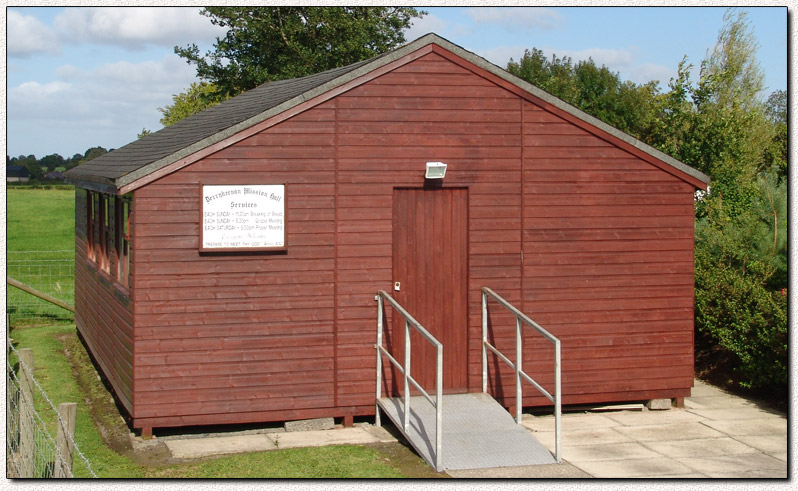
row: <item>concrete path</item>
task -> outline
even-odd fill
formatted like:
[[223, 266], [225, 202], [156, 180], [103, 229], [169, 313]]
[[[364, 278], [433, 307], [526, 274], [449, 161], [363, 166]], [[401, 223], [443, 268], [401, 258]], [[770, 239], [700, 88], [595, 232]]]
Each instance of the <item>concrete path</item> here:
[[[571, 413], [563, 414], [563, 464], [448, 471], [454, 478], [772, 478], [787, 478], [787, 420], [785, 416], [762, 409], [753, 403], [696, 380], [691, 397], [686, 398], [684, 409]], [[225, 454], [333, 444], [361, 444], [397, 441], [387, 430], [366, 424], [329, 430], [271, 433], [184, 439], [173, 437], [162, 440], [175, 459], [190, 459]], [[534, 417], [526, 414], [523, 425], [553, 453], [554, 449], [554, 416]]]
[[[454, 477], [498, 478], [503, 477], [581, 477], [577, 471], [596, 478], [787, 478], [787, 419], [782, 415], [761, 409], [753, 403], [696, 380], [691, 397], [685, 399], [685, 408], [660, 411], [627, 411], [563, 414], [563, 458], [573, 468], [571, 476], [561, 476], [555, 469], [515, 469], [497, 468], [468, 473], [449, 472]], [[550, 451], [554, 450], [554, 416], [537, 417], [527, 416], [523, 423]]]

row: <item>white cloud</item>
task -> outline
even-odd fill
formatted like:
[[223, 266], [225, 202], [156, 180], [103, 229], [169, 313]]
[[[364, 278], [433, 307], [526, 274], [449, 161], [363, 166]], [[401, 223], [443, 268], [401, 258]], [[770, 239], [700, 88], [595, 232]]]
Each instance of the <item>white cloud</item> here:
[[429, 33], [434, 33], [443, 36], [443, 32], [447, 30], [448, 26], [447, 22], [432, 14], [428, 14], [419, 19], [413, 19], [410, 27], [404, 31], [405, 39], [409, 42]]
[[620, 67], [628, 67], [633, 63], [635, 56], [634, 50], [622, 50], [598, 48], [590, 48], [578, 51], [572, 50], [554, 50], [542, 49], [549, 57], [553, 52], [559, 57], [568, 57], [572, 58], [574, 62], [586, 60], [592, 58], [598, 67], [604, 65], [616, 72]]
[[477, 23], [487, 23], [498, 24], [507, 29], [527, 29], [534, 27], [549, 29], [559, 27], [563, 17], [555, 11], [544, 7], [475, 7], [466, 9], [465, 13], [471, 17]]
[[484, 58], [503, 69], [506, 67], [511, 58], [517, 62], [522, 58], [525, 50], [530, 48], [526, 46], [500, 46], [489, 49], [476, 51], [476, 54]]
[[10, 8], [7, 12], [7, 52], [9, 57], [25, 58], [35, 54], [46, 53], [58, 53], [59, 49], [55, 33], [48, 27], [32, 16], [22, 14]]
[[653, 81], [658, 81], [662, 90], [667, 90], [668, 84], [671, 78], [677, 77], [677, 70], [661, 65], [649, 63], [645, 64], [632, 66], [622, 72], [622, 76], [626, 76], [630, 80], [636, 83], [641, 84]]
[[168, 55], [160, 60], [137, 63], [121, 62], [103, 65], [89, 70], [83, 70], [71, 65], [60, 66], [55, 72], [58, 80], [49, 83], [27, 82], [9, 88], [7, 92], [8, 140], [22, 142], [30, 139], [22, 135], [27, 131], [34, 131], [43, 138], [36, 151], [43, 155], [54, 152], [71, 155], [96, 145], [117, 148], [135, 139], [143, 127], [156, 131], [161, 127], [159, 120], [161, 115], [157, 108], [172, 103], [172, 95], [183, 91], [195, 78], [195, 70], [176, 55]]
[[81, 8], [67, 8], [54, 19], [54, 28], [63, 42], [119, 45], [129, 49], [135, 49], [148, 45], [171, 46], [201, 41], [211, 42], [216, 36], [222, 36], [227, 30], [211, 24], [210, 19], [199, 14], [199, 8], [195, 7], [85, 7]]
[[[646, 83], [654, 80], [659, 81], [661, 87], [666, 87], [670, 78], [676, 76], [676, 72], [672, 69], [664, 66], [650, 63], [637, 64], [637, 49], [633, 48], [625, 50], [619, 49], [590, 48], [582, 50], [569, 50], [545, 47], [540, 49], [548, 60], [555, 54], [558, 58], [570, 57], [574, 64], [592, 58], [598, 67], [605, 65], [613, 72], [619, 72], [622, 80], [629, 80], [638, 84]], [[516, 45], [514, 46], [501, 46], [475, 52], [480, 56], [502, 68], [506, 68], [508, 62], [512, 59], [517, 62], [522, 58], [528, 46]]]

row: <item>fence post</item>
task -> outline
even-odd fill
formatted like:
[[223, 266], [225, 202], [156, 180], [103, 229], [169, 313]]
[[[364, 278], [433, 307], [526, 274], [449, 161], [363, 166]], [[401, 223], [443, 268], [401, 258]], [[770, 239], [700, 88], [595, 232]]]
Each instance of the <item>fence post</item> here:
[[54, 478], [65, 478], [73, 476], [72, 470], [73, 458], [73, 446], [72, 441], [74, 436], [76, 421], [76, 415], [77, 403], [63, 403], [58, 406], [59, 421], [57, 433], [57, 456], [54, 473]]
[[33, 350], [29, 348], [18, 349], [20, 368], [19, 372], [20, 388], [19, 409], [20, 441], [19, 451], [20, 463], [20, 478], [33, 478], [35, 467], [35, 446], [33, 414], [34, 414], [32, 373], [33, 369]]
[[[6, 393], [7, 403], [6, 407], [7, 447], [7, 453], [12, 454], [17, 453], [19, 443], [18, 439], [19, 433], [19, 408], [18, 403], [19, 395], [19, 391], [16, 384], [12, 380], [12, 376], [7, 367], [6, 380]], [[7, 336], [7, 342], [6, 357], [10, 356], [12, 346], [11, 339]], [[6, 326], [10, 330], [9, 316], [6, 314], [7, 319]]]

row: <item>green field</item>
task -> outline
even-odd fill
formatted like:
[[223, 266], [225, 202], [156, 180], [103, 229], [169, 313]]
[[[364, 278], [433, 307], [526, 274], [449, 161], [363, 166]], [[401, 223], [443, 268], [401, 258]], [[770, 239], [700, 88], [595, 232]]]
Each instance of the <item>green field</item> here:
[[75, 217], [74, 206], [75, 194], [73, 190], [54, 189], [50, 190], [15, 188], [7, 188], [7, 251], [44, 251], [65, 250], [74, 251], [74, 229]]
[[[69, 304], [74, 304], [74, 190], [62, 189], [42, 189], [8, 188], [7, 193], [7, 276]], [[47, 322], [71, 322], [73, 317], [71, 313], [9, 285], [7, 292], [7, 308], [12, 324], [25, 324]]]

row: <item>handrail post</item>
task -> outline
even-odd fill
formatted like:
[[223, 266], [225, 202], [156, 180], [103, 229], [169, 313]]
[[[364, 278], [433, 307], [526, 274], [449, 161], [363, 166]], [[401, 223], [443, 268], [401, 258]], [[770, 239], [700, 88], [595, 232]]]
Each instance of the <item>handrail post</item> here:
[[442, 471], [442, 422], [443, 382], [443, 348], [441, 344], [438, 344], [437, 348], [436, 365], [436, 471]]
[[556, 461], [560, 464], [562, 460], [561, 455], [562, 446], [561, 437], [561, 350], [560, 341], [558, 338], [555, 342], [555, 445]]
[[[545, 396], [554, 403], [555, 423], [555, 456], [557, 463], [562, 463], [562, 439], [561, 434], [562, 430], [561, 417], [562, 413], [561, 346], [560, 340], [551, 334], [507, 301], [487, 287], [482, 287], [483, 359], [483, 392], [485, 391], [486, 369], [487, 364], [486, 351], [488, 347], [503, 361], [515, 369], [516, 377], [516, 420], [519, 425], [522, 421], [522, 409], [523, 405], [522, 382], [521, 377], [525, 378], [531, 383]], [[522, 341], [522, 322], [535, 330], [554, 344], [555, 358], [554, 368], [555, 374], [554, 392], [553, 396], [524, 372], [522, 368], [523, 364]], [[516, 361], [513, 367], [513, 362], [487, 341], [487, 304], [488, 296], [492, 297], [516, 317]]]
[[486, 345], [487, 341], [487, 326], [488, 322], [487, 313], [487, 294], [484, 290], [481, 292], [482, 304], [482, 343], [481, 347], [482, 353], [482, 392], [487, 394], [487, 349]]
[[[387, 356], [390, 362], [404, 374], [404, 395], [403, 399], [404, 413], [402, 420], [402, 426], [405, 434], [409, 434], [411, 401], [410, 394], [410, 381], [416, 386], [424, 396], [436, 409], [436, 453], [435, 462], [436, 470], [441, 471], [443, 468], [442, 451], [443, 368], [443, 345], [433, 336], [385, 291], [379, 290], [375, 298], [378, 302], [378, 312], [377, 359], [377, 368], [378, 372], [376, 393], [377, 397], [376, 424], [380, 425], [380, 407], [382, 372], [382, 355]], [[411, 326], [436, 347], [436, 393], [434, 402], [430, 394], [411, 376], [411, 344], [410, 330]], [[383, 324], [384, 310], [384, 305], [386, 301], [395, 311], [403, 316], [405, 331], [405, 347], [404, 366], [382, 347], [384, 328]]]
[[411, 367], [411, 347], [409, 322], [405, 318], [405, 362], [404, 385], [404, 419], [403, 423], [405, 432], [409, 431], [410, 394], [409, 380]]
[[521, 322], [517, 315], [516, 317], [516, 386], [516, 421], [519, 426], [522, 422], [522, 408], [523, 404], [522, 397], [522, 378], [521, 378], [523, 354], [522, 347]]
[[379, 402], [378, 402], [381, 397], [382, 369], [382, 356], [380, 349], [382, 345], [383, 327], [383, 322], [384, 310], [382, 297], [378, 294], [375, 298], [378, 303], [377, 335], [376, 348], [376, 368], [377, 372], [376, 391], [375, 425], [379, 427], [381, 424]]

